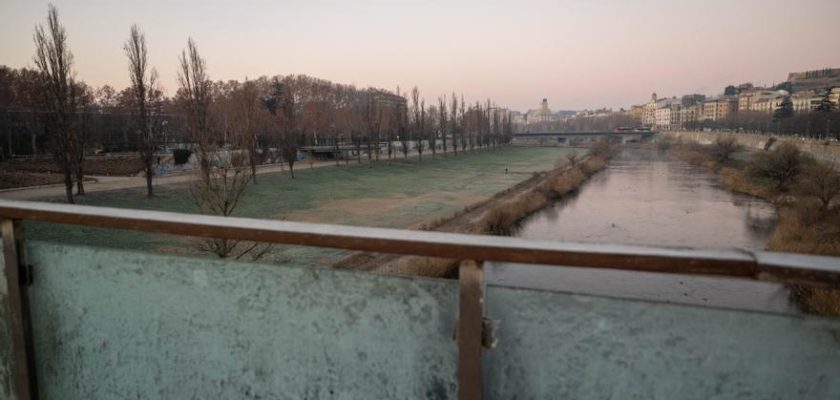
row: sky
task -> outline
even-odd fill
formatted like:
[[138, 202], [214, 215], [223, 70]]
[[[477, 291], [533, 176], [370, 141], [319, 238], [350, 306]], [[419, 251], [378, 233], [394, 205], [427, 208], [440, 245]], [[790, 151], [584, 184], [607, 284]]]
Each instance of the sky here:
[[[190, 36], [195, 40], [213, 80], [245, 79], [268, 75], [306, 74], [340, 83], [404, 90], [416, 85], [428, 102], [454, 91], [471, 101], [489, 98], [501, 106], [523, 111], [537, 106], [546, 97], [552, 109], [618, 108], [645, 102], [654, 91], [661, 97], [692, 93], [719, 94], [726, 85], [747, 82], [767, 85], [784, 81], [789, 72], [840, 66], [840, 0], [713, 0], [686, 2], [677, 0], [497, 1], [371, 1], [284, 1], [147, 0], [141, 1], [54, 0], [74, 54], [77, 77], [94, 86], [109, 84], [119, 89], [129, 85], [127, 63], [122, 47], [134, 22], [146, 33], [151, 64], [156, 67], [168, 94], [176, 92], [177, 58]], [[44, 23], [49, 2], [34, 0], [0, 0], [0, 63], [14, 68], [32, 66], [34, 26]]]

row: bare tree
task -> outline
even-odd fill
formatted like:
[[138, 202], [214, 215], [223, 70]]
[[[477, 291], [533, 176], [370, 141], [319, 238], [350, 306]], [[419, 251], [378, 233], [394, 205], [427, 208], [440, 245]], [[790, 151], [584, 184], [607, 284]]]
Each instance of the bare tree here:
[[462, 153], [466, 152], [467, 146], [467, 138], [468, 134], [467, 127], [467, 121], [465, 118], [466, 109], [465, 108], [466, 104], [464, 100], [463, 93], [461, 99], [459, 106], [458, 118], [459, 124], [459, 136], [461, 141], [461, 145]]
[[375, 152], [376, 161], [379, 161], [379, 157], [382, 125], [384, 124], [386, 115], [384, 106], [380, 100], [381, 93], [373, 89], [368, 89], [365, 94], [365, 99], [364, 118], [367, 132], [366, 139], [368, 159], [369, 166], [372, 166], [372, 158]]
[[73, 186], [74, 161], [79, 147], [76, 122], [76, 100], [74, 90], [73, 54], [69, 50], [65, 28], [59, 22], [57, 9], [51, 4], [48, 9], [47, 24], [46, 30], [43, 25], [37, 25], [33, 36], [36, 47], [36, 53], [33, 59], [42, 80], [46, 107], [52, 133], [52, 152], [63, 169], [66, 199], [70, 203], [74, 203]]
[[716, 162], [722, 164], [728, 162], [736, 152], [740, 151], [742, 147], [737, 141], [734, 135], [730, 135], [723, 137], [718, 137], [712, 145], [710, 149], [710, 153]]
[[[241, 135], [232, 135], [228, 138], [229, 150], [220, 152], [218, 147], [219, 139], [210, 123], [211, 90], [212, 86], [206, 71], [206, 61], [201, 57], [193, 40], [189, 38], [187, 48], [182, 53], [179, 59], [180, 66], [178, 80], [180, 86], [178, 96], [186, 117], [187, 131], [188, 138], [194, 143], [195, 153], [199, 166], [196, 179], [192, 183], [190, 189], [193, 200], [202, 214], [229, 216], [233, 214], [251, 177], [246, 164], [246, 158], [239, 149], [242, 149]], [[201, 242], [200, 249], [215, 254], [221, 258], [232, 257], [239, 259], [247, 255], [253, 259], [263, 257], [268, 247], [252, 243], [242, 243], [236, 240], [224, 239], [208, 239]]]
[[138, 140], [137, 149], [144, 167], [146, 177], [147, 197], [153, 197], [153, 184], [155, 152], [158, 144], [157, 122], [160, 118], [160, 100], [162, 96], [157, 86], [157, 73], [154, 68], [149, 68], [147, 49], [145, 36], [136, 25], [132, 25], [129, 38], [124, 45], [124, 50], [129, 62], [129, 73], [131, 84], [133, 105], [132, 109], [138, 134]]
[[297, 108], [296, 93], [290, 84], [285, 83], [281, 102], [281, 106], [283, 121], [283, 126], [281, 140], [281, 149], [283, 157], [286, 161], [289, 167], [291, 179], [295, 179], [294, 170], [294, 165], [297, 159], [297, 155], [299, 147]]
[[424, 149], [425, 123], [425, 99], [421, 100], [418, 88], [416, 86], [412, 89], [411, 96], [411, 105], [412, 127], [413, 140], [415, 141], [415, 148], [418, 153], [419, 161], [422, 161], [422, 154]]
[[814, 161], [810, 163], [804, 169], [798, 184], [800, 191], [806, 195], [816, 197], [820, 202], [823, 210], [828, 210], [831, 206], [832, 201], [840, 195], [840, 170], [836, 161], [833, 159], [827, 162]]
[[[398, 129], [398, 136], [401, 142], [402, 151], [404, 155], [404, 158], [407, 158], [410, 148], [410, 141], [408, 136], [409, 128], [409, 113], [408, 107], [403, 107], [405, 108], [400, 109], [398, 118], [399, 122]], [[408, 102], [406, 99], [406, 103]]]
[[193, 40], [189, 38], [186, 49], [181, 54], [179, 60], [180, 67], [178, 76], [179, 88], [178, 96], [186, 117], [186, 136], [193, 146], [196, 159], [199, 165], [199, 177], [206, 183], [210, 180], [211, 168], [211, 158], [215, 143], [211, 133], [209, 121], [209, 111], [211, 100], [211, 83], [206, 72], [206, 61], [200, 56]]
[[781, 191], [787, 191], [789, 184], [801, 173], [804, 166], [811, 159], [808, 155], [800, 151], [796, 145], [789, 142], [783, 142], [772, 151], [759, 153], [755, 154], [747, 167], [747, 172], [753, 176], [769, 180], [775, 184], [775, 189]]
[[258, 129], [263, 125], [264, 118], [261, 118], [264, 108], [260, 107], [260, 94], [256, 82], [247, 80], [244, 83], [234, 90], [232, 94], [234, 107], [234, 113], [233, 115], [235, 124], [234, 129], [238, 142], [242, 145], [242, 150], [246, 152], [247, 160], [251, 173], [251, 179], [255, 185], [257, 182], [256, 173], [257, 165], [261, 163], [262, 159], [259, 159], [260, 149], [259, 142], [257, 136]]
[[438, 99], [438, 110], [439, 114], [438, 119], [438, 123], [439, 131], [442, 137], [442, 149], [445, 157], [447, 150], [448, 120], [447, 103], [445, 94]]
[[[565, 157], [568, 162], [569, 165], [573, 168], [576, 166], [580, 159], [580, 157], [576, 150], [575, 152], [574, 150], [569, 153]], [[558, 167], [562, 166], [562, 160], [557, 160], [561, 162], [556, 166]]]
[[90, 133], [91, 125], [90, 121], [91, 111], [94, 96], [91, 88], [83, 82], [73, 82], [73, 88], [74, 108], [77, 110], [75, 119], [76, 125], [75, 131], [76, 137], [73, 155], [73, 163], [75, 170], [76, 177], [77, 195], [84, 195], [84, 168], [85, 149]]
[[[214, 165], [208, 179], [198, 179], [194, 181], [190, 188], [193, 199], [202, 214], [225, 216], [231, 216], [238, 205], [251, 178], [247, 163], [246, 155], [242, 151], [229, 150], [215, 155]], [[199, 246], [200, 250], [214, 254], [221, 258], [233, 257], [239, 259], [247, 255], [252, 259], [261, 258], [267, 250], [267, 246], [261, 246], [256, 243], [246, 243], [235, 240], [221, 238], [223, 239], [204, 239]], [[242, 145], [237, 139], [241, 136], [234, 136], [231, 141], [233, 145]]]
[[457, 157], [458, 153], [458, 114], [457, 116], [458, 108], [458, 101], [456, 96], [454, 92], [451, 95], [450, 120], [449, 124], [452, 137], [452, 145], [455, 157]]

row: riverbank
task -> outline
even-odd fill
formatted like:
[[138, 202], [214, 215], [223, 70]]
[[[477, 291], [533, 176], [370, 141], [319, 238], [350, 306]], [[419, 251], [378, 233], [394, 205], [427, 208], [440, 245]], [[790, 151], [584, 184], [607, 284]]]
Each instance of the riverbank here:
[[[413, 158], [376, 162], [371, 169], [366, 164], [356, 165], [326, 166], [310, 169], [303, 165], [296, 173], [296, 179], [290, 179], [286, 171], [261, 174], [257, 184], [248, 186], [235, 212], [234, 216], [349, 225], [417, 229], [438, 219], [446, 218], [470, 205], [486, 199], [501, 191], [531, 178], [535, 172], [552, 169], [557, 160], [574, 150], [563, 148], [524, 148], [504, 147], [499, 149], [468, 152], [457, 157], [450, 155], [425, 158], [422, 163]], [[28, 238], [36, 240], [192, 255], [198, 255], [196, 240], [182, 237], [32, 222], [26, 225]], [[191, 197], [186, 182], [157, 186], [154, 198], [146, 198], [143, 187], [90, 193], [78, 199], [79, 204], [124, 208], [196, 213], [197, 209]], [[349, 253], [345, 251], [296, 246], [275, 246], [262, 261], [277, 264], [305, 266], [329, 266]]]
[[822, 160], [840, 159], [840, 141], [830, 139], [822, 140], [788, 136], [770, 135], [754, 133], [738, 133], [694, 131], [667, 131], [660, 133], [660, 136], [675, 141], [682, 141], [688, 143], [695, 143], [703, 145], [710, 145], [723, 138], [733, 137], [740, 146], [747, 150], [762, 151], [770, 144], [791, 143], [802, 151], [810, 154], [816, 158]]
[[[426, 230], [476, 234], [509, 235], [523, 219], [553, 202], [575, 191], [588, 180], [591, 176], [605, 167], [606, 161], [612, 154], [613, 149], [608, 146], [595, 146], [585, 158], [578, 158], [570, 152], [557, 160], [557, 167], [549, 171], [535, 174], [529, 179], [498, 193], [487, 199], [469, 206], [447, 218], [439, 219], [422, 228]], [[391, 274], [436, 277], [456, 277], [458, 260], [358, 252], [347, 257], [334, 264], [336, 268], [360, 270]]]
[[[724, 185], [727, 189], [763, 199], [777, 206], [779, 218], [766, 250], [821, 255], [840, 256], [840, 207], [835, 202], [840, 193], [840, 178], [836, 165], [817, 160], [790, 143], [783, 142], [766, 151], [746, 151], [731, 133], [730, 138], [720, 137], [710, 144], [700, 144], [693, 142], [671, 143], [663, 142], [659, 148], [668, 149], [669, 154], [692, 164], [704, 167], [720, 176]], [[840, 315], [840, 290], [834, 290], [803, 287], [793, 287], [792, 292], [795, 301], [804, 312], [828, 315]]]

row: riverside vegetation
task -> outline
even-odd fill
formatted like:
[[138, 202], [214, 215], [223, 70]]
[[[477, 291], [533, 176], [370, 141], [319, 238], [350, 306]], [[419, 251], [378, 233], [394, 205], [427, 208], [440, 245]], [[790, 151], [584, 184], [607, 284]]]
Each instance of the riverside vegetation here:
[[[416, 158], [394, 160], [390, 165], [343, 164], [339, 167], [302, 168], [293, 180], [287, 171], [260, 175], [259, 185], [248, 185], [234, 214], [238, 217], [276, 219], [305, 222], [411, 229], [429, 228], [438, 220], [444, 220], [509, 188], [516, 187], [554, 167], [558, 159], [562, 159], [575, 150], [561, 147], [526, 147], [504, 146], [494, 150], [467, 151], [456, 157], [451, 153], [420, 161]], [[34, 222], [26, 223], [28, 237], [37, 240], [82, 245], [91, 245], [190, 255], [208, 254], [199, 251], [197, 242], [185, 237]], [[77, 199], [85, 205], [191, 213], [199, 212], [190, 195], [189, 189], [181, 184], [157, 185], [154, 198], [145, 198], [143, 187], [91, 193]], [[277, 245], [262, 261], [279, 264], [327, 266], [346, 256], [349, 252], [310, 247]]]
[[[770, 143], [769, 150], [757, 152], [746, 152], [733, 137], [721, 137], [710, 145], [664, 141], [659, 143], [660, 150], [668, 150], [670, 154], [691, 164], [704, 167], [720, 175], [722, 182], [728, 189], [758, 197], [773, 203], [778, 209], [779, 219], [768, 245], [767, 250], [830, 256], [840, 256], [840, 206], [837, 201], [840, 196], [840, 169], [836, 160], [818, 161], [811, 154], [801, 151], [796, 145], [786, 142], [776, 144]], [[840, 315], [840, 290], [795, 286], [791, 290], [795, 301], [804, 312], [827, 315]]]
[[[580, 157], [576, 151], [567, 152], [556, 160], [554, 169], [544, 172], [534, 172], [531, 178], [503, 190], [488, 199], [470, 205], [446, 218], [441, 218], [420, 227], [425, 230], [478, 234], [510, 235], [524, 218], [575, 191], [593, 175], [604, 168], [608, 159], [616, 152], [616, 148], [605, 142], [599, 142], [591, 147], [585, 157]], [[334, 266], [340, 268], [371, 271], [392, 274], [455, 278], [457, 271], [457, 260], [450, 259], [357, 252], [337, 262]]]

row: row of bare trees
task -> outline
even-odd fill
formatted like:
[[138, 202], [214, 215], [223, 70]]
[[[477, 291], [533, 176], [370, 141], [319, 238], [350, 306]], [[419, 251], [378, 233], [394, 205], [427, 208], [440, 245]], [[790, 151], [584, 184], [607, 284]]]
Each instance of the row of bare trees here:
[[[63, 169], [68, 203], [74, 201], [73, 182], [77, 183], [77, 194], [84, 194], [84, 160], [93, 136], [100, 140], [101, 135], [91, 135], [90, 115], [117, 114], [125, 117], [125, 139], [130, 138], [143, 166], [148, 196], [153, 196], [153, 179], [167, 121], [178, 120], [177, 131], [170, 131], [170, 139], [189, 146], [197, 175], [190, 191], [201, 213], [228, 216], [234, 212], [248, 184], [257, 182], [257, 166], [266, 162], [285, 162], [293, 179], [296, 161], [306, 153], [311, 161], [316, 154], [331, 155], [338, 166], [341, 158], [348, 164], [352, 153], [360, 164], [365, 153], [369, 167], [386, 157], [390, 164], [401, 151], [405, 159], [414, 151], [421, 162], [424, 152], [457, 154], [483, 148], [495, 148], [509, 141], [512, 133], [509, 113], [491, 102], [468, 104], [462, 95], [440, 96], [435, 104], [427, 104], [416, 87], [408, 93], [372, 88], [361, 89], [303, 75], [264, 77], [243, 81], [211, 81], [206, 64], [192, 38], [178, 58], [178, 88], [173, 98], [167, 98], [159, 84], [158, 74], [151, 64], [145, 35], [137, 25], [132, 26], [123, 47], [128, 63], [130, 86], [119, 92], [107, 85], [96, 91], [76, 79], [65, 30], [59, 21], [56, 7], [49, 6], [46, 26], [37, 26], [34, 37], [36, 47], [35, 70], [0, 71], [0, 91], [20, 92], [26, 77], [35, 82], [25, 105], [19, 101], [26, 96], [14, 96], [16, 104], [4, 105], [9, 109], [26, 109], [43, 119], [49, 149]], [[223, 257], [234, 255], [239, 257], [261, 251], [254, 246], [223, 240], [208, 241], [205, 249]], [[33, 133], [33, 155], [36, 149]]]
[[[147, 195], [153, 196], [152, 181], [166, 115], [178, 117], [180, 131], [171, 131], [168, 139], [189, 142], [198, 154], [202, 171], [210, 167], [204, 153], [218, 146], [243, 150], [251, 167], [251, 179], [256, 179], [256, 166], [266, 160], [285, 160], [294, 176], [294, 164], [302, 147], [306, 147], [311, 156], [319, 147], [332, 146], [336, 164], [342, 157], [348, 162], [347, 152], [355, 153], [357, 163], [365, 152], [370, 165], [386, 154], [389, 160], [395, 158], [399, 145], [405, 158], [414, 150], [421, 160], [424, 152], [436, 153], [498, 146], [510, 140], [511, 126], [508, 114], [490, 102], [470, 104], [455, 95], [438, 97], [437, 105], [427, 105], [416, 87], [409, 94], [372, 88], [360, 89], [302, 75], [270, 78], [262, 77], [253, 81], [203, 82], [204, 87], [198, 88], [194, 79], [207, 78], [189, 76], [180, 70], [180, 89], [173, 98], [167, 99], [158, 83], [158, 75], [150, 63], [145, 35], [137, 26], [132, 26], [123, 48], [127, 57], [131, 86], [119, 92], [107, 85], [95, 92], [75, 78], [72, 55], [64, 28], [59, 22], [57, 9], [50, 5], [46, 26], [36, 28], [36, 71], [21, 70], [21, 75], [38, 77], [39, 101], [27, 105], [27, 109], [47, 113], [49, 146], [59, 163], [65, 167], [68, 201], [72, 201], [72, 174], [76, 174], [79, 193], [83, 193], [83, 164], [85, 152], [90, 152], [90, 128], [85, 129], [85, 109], [95, 106], [100, 114], [122, 114], [128, 121], [122, 135], [139, 154], [147, 181]], [[194, 101], [187, 101], [195, 95], [202, 96], [207, 116], [197, 116]], [[184, 57], [198, 56], [194, 43], [190, 43], [181, 63]], [[37, 153], [37, 133], [33, 133], [31, 151]], [[9, 130], [7, 152], [15, 147]], [[197, 136], [196, 129], [209, 133]], [[94, 132], [97, 142], [103, 137]]]
[[684, 129], [709, 129], [729, 131], [741, 131], [782, 135], [798, 135], [811, 138], [840, 139], [840, 111], [830, 103], [828, 107], [808, 112], [791, 112], [782, 117], [764, 112], [754, 111], [742, 111], [728, 115], [726, 118], [716, 121], [709, 120], [688, 122], [684, 125]]

